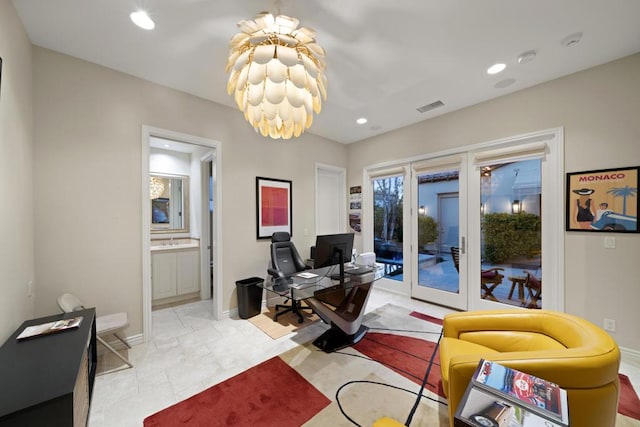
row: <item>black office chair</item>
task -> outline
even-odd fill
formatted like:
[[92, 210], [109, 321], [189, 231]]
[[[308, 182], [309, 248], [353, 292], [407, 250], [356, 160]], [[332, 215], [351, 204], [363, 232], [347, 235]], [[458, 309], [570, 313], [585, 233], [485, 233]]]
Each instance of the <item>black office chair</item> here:
[[[296, 273], [312, 268], [307, 265], [299, 254], [295, 246], [291, 240], [288, 232], [276, 232], [272, 234], [271, 247], [271, 265], [267, 270], [268, 274], [272, 276], [274, 281], [285, 281]], [[309, 307], [304, 307], [298, 302], [291, 300], [291, 305], [285, 305], [289, 299], [288, 297], [284, 304], [276, 304], [276, 313], [273, 321], [277, 321], [278, 316], [291, 311], [295, 312], [298, 316], [299, 323], [303, 323], [303, 318], [299, 311], [303, 309], [312, 309]]]

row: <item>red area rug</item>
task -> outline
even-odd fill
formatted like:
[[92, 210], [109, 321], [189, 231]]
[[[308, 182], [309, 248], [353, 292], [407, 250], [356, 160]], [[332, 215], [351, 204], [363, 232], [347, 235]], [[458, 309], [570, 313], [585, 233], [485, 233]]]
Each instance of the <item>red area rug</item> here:
[[274, 357], [200, 393], [148, 417], [144, 421], [144, 427], [205, 426], [297, 426], [302, 425], [330, 403], [329, 399], [321, 393], [297, 372], [278, 357]]
[[639, 420], [640, 420], [640, 401], [628, 377], [623, 374], [619, 374], [620, 379], [621, 389], [619, 400], [618, 412], [623, 415]]
[[[436, 343], [416, 338], [398, 335], [369, 332], [354, 348], [374, 360], [388, 367], [396, 372], [420, 385], [424, 378], [431, 356], [435, 349]], [[442, 386], [439, 356], [437, 352], [427, 382], [426, 388], [442, 397], [445, 397]]]
[[441, 325], [443, 325], [443, 320], [426, 314], [414, 311], [410, 313], [410, 316], [423, 320], [436, 324]]
[[[144, 421], [144, 427], [215, 426], [299, 426], [310, 420], [332, 402], [279, 357], [274, 357], [194, 396], [148, 417]], [[421, 384], [430, 359], [436, 347], [435, 342], [406, 336], [370, 332], [354, 348], [368, 357], [381, 363], [417, 384]], [[629, 380], [625, 375], [620, 374], [621, 388], [618, 413], [631, 418], [640, 419], [640, 401]], [[436, 352], [426, 388], [444, 398], [440, 374], [439, 358]], [[414, 311], [411, 316], [438, 324], [442, 320]]]
[[[619, 374], [621, 388], [620, 389], [620, 393], [618, 409], [618, 413], [640, 421], [640, 400], [629, 379], [625, 374]], [[416, 311], [410, 313], [411, 316], [433, 323], [440, 325], [443, 324], [442, 320]], [[440, 367], [438, 362], [437, 377], [439, 381], [440, 378]], [[436, 379], [431, 372], [429, 379], [430, 383]], [[444, 394], [440, 394], [441, 388], [441, 383], [440, 381], [438, 392], [440, 396], [445, 397]], [[408, 370], [410, 368], [404, 368]]]

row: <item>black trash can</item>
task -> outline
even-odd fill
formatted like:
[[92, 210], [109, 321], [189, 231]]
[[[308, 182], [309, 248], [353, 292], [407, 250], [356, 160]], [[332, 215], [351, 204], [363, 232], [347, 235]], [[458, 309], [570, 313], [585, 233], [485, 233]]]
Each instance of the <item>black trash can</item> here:
[[242, 319], [247, 319], [257, 315], [261, 312], [262, 294], [262, 289], [259, 285], [265, 280], [259, 277], [252, 277], [246, 279], [240, 280], [236, 282], [237, 292], [239, 317]]

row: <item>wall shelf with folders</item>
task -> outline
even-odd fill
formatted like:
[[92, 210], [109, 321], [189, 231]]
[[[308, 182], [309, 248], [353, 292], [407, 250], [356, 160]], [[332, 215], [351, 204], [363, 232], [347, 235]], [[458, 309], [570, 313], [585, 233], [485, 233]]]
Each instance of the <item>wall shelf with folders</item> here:
[[[97, 363], [95, 309], [91, 308], [85, 310], [35, 319], [24, 322], [7, 340], [0, 349], [0, 427], [17, 426], [78, 427], [87, 425]], [[82, 316], [82, 321], [79, 327], [17, 341], [17, 336], [28, 326], [70, 318]]]

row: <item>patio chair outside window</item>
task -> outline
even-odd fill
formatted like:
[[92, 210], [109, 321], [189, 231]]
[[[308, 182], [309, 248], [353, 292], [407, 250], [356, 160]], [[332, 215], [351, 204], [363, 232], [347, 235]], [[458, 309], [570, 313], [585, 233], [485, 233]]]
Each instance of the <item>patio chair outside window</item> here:
[[[498, 299], [493, 294], [493, 292], [497, 286], [501, 284], [505, 276], [499, 272], [504, 270], [505, 268], [495, 267], [490, 269], [481, 270], [481, 286], [483, 293], [482, 298], [498, 302]], [[459, 272], [459, 247], [451, 247], [451, 252], [455, 268]]]

